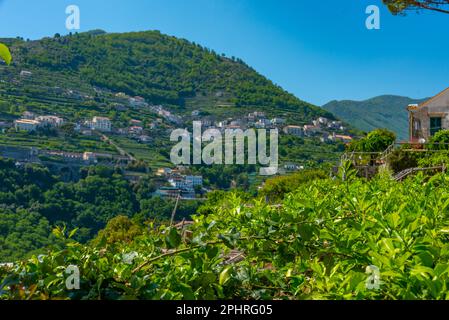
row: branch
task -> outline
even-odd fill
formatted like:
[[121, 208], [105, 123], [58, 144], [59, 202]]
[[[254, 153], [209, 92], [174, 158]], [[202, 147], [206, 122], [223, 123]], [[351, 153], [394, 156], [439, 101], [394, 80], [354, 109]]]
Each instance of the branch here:
[[[441, 9], [437, 7], [433, 7], [424, 3], [423, 3], [416, 1], [415, 1], [413, 5], [420, 8], [429, 10], [443, 13], [448, 14], [449, 14], [449, 11], [447, 10]], [[445, 2], [447, 3], [440, 3], [436, 5], [443, 4], [449, 4], [449, 1]]]
[[[185, 248], [165, 253], [150, 259], [144, 262], [133, 270], [132, 273], [136, 273], [146, 266], [154, 262], [166, 257], [172, 256], [197, 249], [205, 246], [223, 244], [225, 243], [221, 240], [217, 241], [207, 242], [203, 244], [187, 248]], [[330, 221], [334, 221], [337, 219], [343, 220], [348, 219], [353, 219], [355, 216], [350, 215], [346, 216], [340, 217], [335, 217], [321, 220], [320, 223]], [[267, 239], [274, 241], [279, 240], [279, 239], [274, 240], [266, 237], [256, 236], [250, 236], [246, 237], [243, 237], [239, 239], [244, 241], [248, 240]], [[301, 221], [293, 225], [316, 224], [316, 221]]]
[[387, 5], [393, 14], [399, 14], [405, 11], [418, 10], [428, 10], [442, 13], [449, 14], [449, 10], [442, 9], [441, 7], [449, 5], [449, 0], [390, 0], [383, 0], [383, 3]]
[[[150, 259], [144, 262], [132, 271], [132, 273], [136, 273], [146, 266], [163, 258], [180, 254], [186, 252], [187, 252], [207, 246], [212, 245], [224, 244], [224, 242], [220, 240], [219, 241], [215, 241], [207, 242], [203, 244], [194, 246], [193, 247], [185, 248], [169, 252], [163, 254]], [[250, 237], [245, 237], [238, 239], [241, 240], [246, 240], [267, 239], [264, 237], [257, 236], [254, 236]]]

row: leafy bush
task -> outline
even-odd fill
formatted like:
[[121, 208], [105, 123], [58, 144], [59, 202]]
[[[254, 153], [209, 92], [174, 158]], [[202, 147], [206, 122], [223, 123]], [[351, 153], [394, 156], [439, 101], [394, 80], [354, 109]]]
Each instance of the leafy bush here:
[[442, 165], [448, 166], [449, 164], [449, 151], [443, 150], [442, 150], [435, 153], [429, 153], [419, 159], [419, 166], [422, 167], [427, 167], [444, 166]]
[[[154, 182], [148, 175], [136, 183], [131, 183], [115, 170], [111, 168], [100, 166], [85, 168], [81, 169], [81, 180], [74, 182], [63, 182], [57, 177], [53, 176], [47, 168], [35, 165], [16, 166], [15, 161], [0, 159], [0, 262], [9, 261], [22, 258], [36, 250], [45, 251], [44, 247], [56, 243], [54, 238], [48, 236], [52, 227], [64, 225], [71, 229], [78, 228], [75, 238], [82, 243], [86, 242], [94, 238], [101, 229], [105, 228], [107, 223], [117, 223], [113, 218], [119, 216], [131, 217], [141, 222], [150, 219], [169, 220], [174, 207], [174, 201], [154, 198], [152, 194], [155, 190]], [[177, 219], [190, 218], [191, 214], [195, 213], [198, 206], [197, 202], [183, 202], [178, 206]]]
[[94, 239], [94, 243], [102, 243], [103, 241], [109, 244], [112, 244], [118, 242], [129, 242], [135, 238], [143, 233], [141, 227], [126, 216], [117, 216], [108, 222], [105, 229], [101, 230], [98, 234], [98, 236]]
[[383, 152], [391, 145], [396, 141], [396, 134], [386, 129], [376, 129], [368, 134], [366, 137], [355, 141], [350, 144], [349, 148], [351, 151], [368, 152]]
[[[438, 174], [429, 180], [419, 175], [400, 183], [388, 179], [376, 178], [368, 182], [362, 179], [350, 178], [343, 182], [337, 179], [314, 180], [302, 185], [286, 197], [281, 206], [271, 206], [257, 200], [247, 203], [234, 194], [227, 198], [224, 206], [217, 204], [213, 213], [197, 215], [188, 233], [164, 226], [151, 225], [146, 233], [130, 242], [122, 242], [106, 247], [102, 244], [84, 246], [68, 240], [66, 249], [51, 251], [44, 257], [30, 259], [0, 271], [0, 298], [13, 299], [223, 299], [449, 299], [446, 288], [449, 282], [449, 220], [449, 175]], [[81, 277], [80, 290], [66, 290], [64, 269], [69, 265], [78, 265]], [[378, 288], [369, 286], [372, 274], [375, 269], [379, 269]]]
[[438, 131], [430, 140], [429, 143], [428, 148], [432, 150], [448, 150], [449, 148], [449, 130], [440, 130], [442, 131]]
[[329, 176], [326, 172], [322, 170], [317, 169], [315, 170], [307, 170], [298, 172], [291, 175], [285, 176], [281, 176], [268, 179], [265, 183], [263, 187], [259, 192], [259, 194], [266, 199], [271, 202], [281, 201], [287, 194], [299, 188], [302, 184], [306, 184], [316, 179], [324, 179]]

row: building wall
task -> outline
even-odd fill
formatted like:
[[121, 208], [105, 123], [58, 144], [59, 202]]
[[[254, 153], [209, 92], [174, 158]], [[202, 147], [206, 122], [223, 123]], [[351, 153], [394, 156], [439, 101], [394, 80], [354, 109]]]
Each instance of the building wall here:
[[[411, 142], [416, 142], [424, 138], [427, 142], [431, 137], [431, 117], [437, 117], [441, 118], [441, 130], [445, 130], [449, 129], [449, 88], [448, 88], [427, 101], [418, 106], [414, 105], [410, 105], [408, 108], [409, 114], [409, 133]], [[416, 131], [415, 124], [416, 119], [420, 124], [420, 128]]]
[[434, 107], [430, 108], [426, 106], [416, 111], [412, 112], [412, 116], [414, 120], [419, 120], [420, 122], [421, 129], [418, 137], [412, 135], [413, 128], [410, 122], [410, 134], [411, 140], [423, 138], [427, 141], [431, 138], [430, 129], [430, 117], [441, 117], [442, 119], [441, 125], [443, 130], [449, 129], [449, 105], [446, 107]]

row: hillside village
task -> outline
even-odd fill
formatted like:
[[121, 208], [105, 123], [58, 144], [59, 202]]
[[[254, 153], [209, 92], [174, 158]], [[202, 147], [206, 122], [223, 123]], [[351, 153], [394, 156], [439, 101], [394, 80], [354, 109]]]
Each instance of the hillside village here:
[[[323, 117], [319, 117], [310, 124], [302, 125], [287, 125], [287, 119], [277, 117], [270, 119], [266, 116], [264, 112], [255, 111], [247, 115], [240, 118], [229, 118], [222, 120], [215, 121], [210, 117], [200, 117], [200, 111], [196, 110], [192, 112], [192, 120], [201, 122], [203, 129], [218, 129], [223, 132], [227, 130], [268, 129], [277, 129], [281, 133], [298, 137], [320, 137], [321, 142], [330, 142], [341, 141], [347, 143], [353, 140], [351, 136], [342, 134], [347, 130], [341, 121], [330, 120]], [[93, 130], [121, 135], [129, 136], [135, 138], [141, 142], [148, 142], [150, 137], [150, 131], [157, 127], [158, 123], [162, 123], [161, 119], [148, 125], [145, 129], [143, 121], [134, 119], [130, 120], [129, 127], [123, 128], [114, 128], [111, 120], [107, 117], [95, 116], [83, 122], [75, 123], [75, 130], [85, 135], [91, 135]], [[31, 112], [25, 111], [20, 119], [13, 121], [15, 130], [31, 132], [41, 128], [57, 128], [67, 123], [62, 117], [55, 115], [49, 115], [37, 116]], [[148, 107], [153, 111], [174, 125], [182, 125], [184, 119], [171, 113], [170, 111], [164, 110], [162, 106], [149, 106], [145, 103], [144, 107]], [[3, 128], [12, 127], [12, 123], [3, 122], [1, 122]]]
[[[231, 183], [221, 186], [211, 184], [205, 172], [195, 168], [175, 168], [169, 161], [170, 148], [169, 137], [173, 129], [190, 127], [192, 121], [201, 121], [204, 130], [214, 128], [220, 130], [277, 129], [281, 135], [281, 175], [311, 167], [329, 159], [337, 160], [339, 154], [354, 137], [354, 131], [324, 111], [300, 101], [275, 87], [241, 62], [222, 57], [214, 57], [227, 68], [233, 67], [239, 75], [246, 75], [261, 85], [258, 101], [249, 105], [243, 105], [232, 91], [211, 83], [212, 79], [201, 79], [209, 89], [187, 94], [189, 98], [172, 100], [168, 103], [146, 97], [131, 90], [116, 89], [109, 83], [88, 81], [82, 77], [47, 69], [39, 65], [27, 64], [17, 56], [16, 64], [6, 67], [0, 63], [0, 156], [16, 159], [18, 165], [29, 163], [39, 163], [51, 168], [65, 180], [77, 179], [79, 168], [97, 164], [121, 169], [128, 180], [135, 181], [150, 173], [157, 185], [156, 194], [169, 198], [179, 197], [186, 199], [203, 198], [206, 192], [238, 184], [233, 175]], [[250, 171], [243, 179], [248, 183], [261, 183]], [[271, 105], [270, 99], [282, 102], [279, 108]], [[206, 54], [201, 48], [191, 47], [194, 51], [199, 50]], [[258, 98], [251, 93], [246, 99]], [[89, 35], [77, 35], [73, 37], [89, 37]], [[58, 44], [60, 40], [54, 39], [54, 45]], [[237, 171], [236, 175], [246, 173]]]
[[[2, 120], [0, 124], [0, 133], [15, 132], [32, 135], [38, 132], [59, 132], [72, 131], [78, 135], [89, 137], [100, 136], [103, 141], [107, 141], [117, 149], [117, 153], [94, 152], [88, 149], [71, 152], [60, 150], [47, 150], [36, 148], [32, 148], [24, 154], [7, 145], [0, 149], [0, 156], [16, 158], [20, 163], [31, 162], [41, 162], [43, 156], [48, 163], [53, 158], [58, 158], [70, 166], [81, 166], [97, 164], [126, 167], [135, 160], [130, 154], [113, 144], [109, 138], [124, 138], [133, 140], [140, 144], [151, 146], [155, 138], [161, 135], [161, 132], [168, 133], [175, 128], [180, 127], [192, 121], [201, 121], [204, 130], [214, 128], [223, 132], [227, 130], [268, 129], [277, 129], [282, 135], [300, 138], [314, 138], [318, 143], [330, 144], [338, 142], [349, 143], [352, 139], [342, 122], [323, 117], [319, 117], [310, 123], [301, 125], [293, 123], [284, 117], [268, 117], [265, 112], [255, 110], [245, 115], [221, 118], [217, 116], [205, 115], [199, 110], [193, 110], [190, 114], [180, 115], [174, 114], [162, 105], [153, 105], [140, 96], [130, 96], [121, 92], [117, 93], [94, 87], [95, 94], [106, 99], [113, 109], [119, 112], [124, 112], [128, 110], [145, 111], [154, 115], [153, 120], [141, 119], [130, 119], [127, 126], [122, 126], [108, 117], [101, 114], [79, 120], [74, 122], [65, 115], [56, 113], [48, 114], [42, 114], [26, 109], [18, 119]], [[203, 177], [186, 173], [189, 170], [177, 168], [161, 167], [155, 169], [160, 180], [159, 187], [155, 193], [161, 197], [191, 199], [202, 196], [207, 189], [203, 188]], [[54, 88], [55, 91], [65, 97], [79, 101], [89, 101], [93, 96], [78, 90]], [[283, 164], [282, 172], [289, 172], [304, 169], [304, 166], [293, 162]], [[19, 75], [17, 82], [30, 80], [33, 76], [32, 71], [22, 70]], [[130, 173], [129, 178], [134, 179], [139, 176]]]

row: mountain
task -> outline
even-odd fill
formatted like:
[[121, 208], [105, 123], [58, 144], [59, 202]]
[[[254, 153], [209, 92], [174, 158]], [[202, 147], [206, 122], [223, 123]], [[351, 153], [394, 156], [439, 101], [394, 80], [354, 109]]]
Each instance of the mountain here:
[[344, 101], [332, 101], [321, 107], [332, 113], [337, 117], [349, 123], [353, 126], [364, 131], [370, 131], [377, 128], [385, 128], [391, 130], [397, 134], [398, 139], [403, 140], [408, 139], [408, 114], [405, 108], [410, 104], [421, 103], [427, 99], [413, 99], [406, 97], [391, 95], [384, 95], [362, 101], [342, 100]]
[[39, 91], [44, 91], [42, 96], [48, 97], [48, 92], [42, 87], [54, 87], [79, 90], [87, 95], [92, 94], [93, 86], [116, 93], [122, 92], [130, 96], [141, 96], [153, 104], [162, 104], [182, 114], [198, 109], [211, 114], [225, 114], [240, 113], [256, 108], [271, 114], [284, 114], [290, 119], [306, 123], [316, 116], [334, 116], [313, 105], [300, 100], [255, 71], [241, 60], [234, 57], [229, 58], [189, 41], [162, 34], [157, 31], [109, 34], [99, 30], [88, 32], [61, 37], [59, 34], [36, 41], [25, 41], [21, 39], [0, 39], [3, 42], [9, 45], [14, 59], [11, 70], [12, 73], [25, 69], [33, 72], [35, 81], [28, 86], [25, 93], [39, 95]]
[[[154, 169], [170, 165], [170, 132], [176, 127], [190, 127], [192, 120], [200, 118], [211, 122], [231, 119], [239, 120], [251, 112], [262, 111], [270, 118], [279, 117], [286, 119], [287, 124], [304, 125], [321, 116], [331, 119], [336, 118], [328, 111], [299, 99], [257, 72], [240, 59], [226, 57], [192, 42], [152, 31], [115, 34], [95, 30], [90, 32], [50, 37], [32, 41], [20, 39], [0, 39], [0, 42], [7, 44], [12, 52], [13, 62], [8, 67], [0, 62], [0, 121], [9, 126], [26, 111], [39, 115], [56, 115], [64, 118], [69, 125], [82, 123], [95, 116], [109, 117], [114, 131], [110, 137], [116, 144], [111, 144], [97, 135], [90, 136], [84, 130], [78, 131], [68, 128], [63, 132], [43, 132], [44, 139], [38, 135], [26, 134], [9, 130], [0, 136], [0, 145], [27, 147], [72, 152], [91, 152], [122, 154], [124, 150], [135, 158], [141, 160]], [[308, 137], [295, 141], [291, 136], [281, 136], [281, 162], [293, 162], [308, 166], [327, 161], [334, 162], [343, 147], [340, 143], [324, 143], [317, 137]], [[131, 120], [138, 120], [142, 126], [144, 141], [129, 132]], [[356, 134], [352, 127], [346, 125], [340, 134]]]

